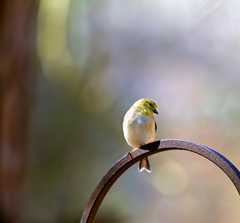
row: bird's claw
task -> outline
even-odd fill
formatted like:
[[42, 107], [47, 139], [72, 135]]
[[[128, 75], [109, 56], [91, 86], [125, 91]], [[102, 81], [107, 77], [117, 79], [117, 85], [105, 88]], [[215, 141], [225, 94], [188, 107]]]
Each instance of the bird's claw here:
[[131, 158], [133, 158], [130, 150], [129, 152], [128, 150], [127, 154], [131, 156]]

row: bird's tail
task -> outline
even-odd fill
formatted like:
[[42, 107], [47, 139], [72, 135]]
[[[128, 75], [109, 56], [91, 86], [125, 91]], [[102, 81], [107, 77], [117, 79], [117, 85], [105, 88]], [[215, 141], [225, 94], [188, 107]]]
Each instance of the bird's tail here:
[[140, 160], [139, 164], [138, 171], [141, 172], [144, 170], [145, 170], [150, 173], [151, 173], [151, 169], [148, 159], [148, 157], [143, 158], [142, 160]]

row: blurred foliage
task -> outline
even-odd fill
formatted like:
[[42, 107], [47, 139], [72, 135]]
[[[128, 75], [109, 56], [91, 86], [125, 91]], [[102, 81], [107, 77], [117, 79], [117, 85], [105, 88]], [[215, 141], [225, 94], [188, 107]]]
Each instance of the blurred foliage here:
[[[156, 118], [158, 125], [157, 139], [170, 138], [177, 138], [195, 141], [208, 146], [220, 152], [240, 169], [239, 131], [240, 117], [240, 75], [240, 42], [239, 11], [240, 5], [238, 1], [184, 0], [180, 1], [154, 0], [99, 0], [50, 0], [42, 0], [38, 18], [38, 51], [41, 67], [37, 66], [36, 101], [32, 117], [31, 148], [29, 169], [26, 181], [26, 197], [22, 212], [24, 222], [75, 222], [79, 221], [86, 204], [98, 182], [107, 170], [130, 149], [124, 140], [122, 132], [122, 119], [128, 108], [139, 98], [148, 97], [157, 101], [159, 108], [159, 114]], [[115, 184], [105, 199], [97, 216], [96, 222], [124, 222], [129, 223], [154, 222], [219, 222], [240, 222], [240, 201], [236, 190], [228, 178], [215, 166], [208, 161], [194, 154], [176, 151], [150, 157], [152, 165], [152, 174], [143, 173], [139, 174], [135, 166], [125, 173]]]

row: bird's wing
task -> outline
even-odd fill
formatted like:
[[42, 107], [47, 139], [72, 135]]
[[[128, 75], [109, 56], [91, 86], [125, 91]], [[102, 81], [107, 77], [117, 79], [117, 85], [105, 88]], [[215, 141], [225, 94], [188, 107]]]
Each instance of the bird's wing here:
[[157, 124], [155, 120], [155, 133], [157, 130]]

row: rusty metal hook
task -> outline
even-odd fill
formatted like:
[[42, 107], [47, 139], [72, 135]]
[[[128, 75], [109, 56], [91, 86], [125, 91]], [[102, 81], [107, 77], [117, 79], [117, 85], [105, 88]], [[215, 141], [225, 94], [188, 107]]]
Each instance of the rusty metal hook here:
[[111, 187], [122, 174], [129, 168], [144, 157], [157, 153], [170, 150], [183, 150], [193, 152], [202, 156], [206, 158], [218, 166], [230, 179], [234, 185], [240, 196], [240, 173], [238, 169], [226, 158], [222, 155], [216, 151], [204, 145], [194, 142], [182, 140], [161, 140], [150, 143], [138, 149], [131, 152], [131, 156], [127, 154], [117, 161], [104, 176], [97, 186], [89, 200], [87, 205], [82, 216], [80, 223], [93, 223], [98, 210], [105, 196]]

